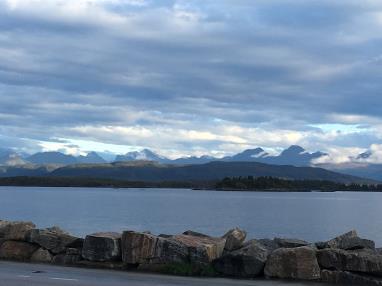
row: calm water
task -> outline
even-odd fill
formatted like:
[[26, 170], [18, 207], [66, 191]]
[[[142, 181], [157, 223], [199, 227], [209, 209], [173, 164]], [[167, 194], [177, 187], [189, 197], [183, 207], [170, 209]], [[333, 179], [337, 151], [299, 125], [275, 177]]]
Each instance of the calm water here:
[[354, 228], [358, 230], [361, 235], [375, 240], [382, 247], [382, 193], [263, 193], [202, 191], [163, 189], [111, 189], [67, 188], [0, 187], [0, 219], [15, 220], [31, 220], [41, 227], [58, 225], [74, 234], [83, 235], [98, 231], [149, 230], [155, 233], [178, 233], [190, 229], [213, 235], [221, 235], [230, 228], [238, 226], [246, 230], [251, 238], [276, 237], [296, 237], [311, 241], [326, 240], [336, 235]]

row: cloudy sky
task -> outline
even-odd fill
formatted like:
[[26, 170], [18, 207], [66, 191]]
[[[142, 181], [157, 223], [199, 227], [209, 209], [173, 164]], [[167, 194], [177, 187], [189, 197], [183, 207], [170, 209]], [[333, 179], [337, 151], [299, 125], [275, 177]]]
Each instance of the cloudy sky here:
[[356, 154], [370, 148], [381, 155], [382, 145], [382, 3], [378, 0], [305, 0], [45, 0], [0, 0], [0, 146], [31, 152], [42, 150], [65, 150], [71, 154], [91, 150], [123, 153], [142, 148], [149, 148], [168, 156], [209, 154], [216, 155], [231, 154], [247, 148], [261, 146], [275, 152], [292, 144], [298, 144], [311, 151], [319, 150], [331, 152], [333, 160], [339, 160], [349, 154]]

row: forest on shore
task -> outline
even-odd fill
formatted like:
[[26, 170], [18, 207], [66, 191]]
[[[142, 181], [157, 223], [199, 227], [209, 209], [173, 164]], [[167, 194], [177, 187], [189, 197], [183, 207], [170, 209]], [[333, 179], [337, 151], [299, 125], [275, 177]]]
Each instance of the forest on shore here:
[[260, 190], [267, 191], [358, 191], [377, 192], [382, 191], [382, 184], [359, 184], [355, 183], [347, 184], [323, 180], [294, 180], [272, 177], [258, 177], [248, 176], [246, 177], [227, 177], [220, 181], [216, 185], [216, 189], [221, 190], [235, 190], [258, 191]]
[[82, 187], [125, 188], [186, 188], [225, 191], [283, 191], [287, 192], [296, 191], [351, 191], [378, 192], [382, 191], [382, 184], [358, 184], [354, 183], [348, 184], [322, 180], [295, 180], [272, 177], [255, 177], [251, 176], [227, 177], [219, 181], [135, 181], [114, 179], [75, 177], [33, 177], [22, 176], [18, 177], [10, 177], [0, 178], [0, 186], [21, 186], [44, 187]]

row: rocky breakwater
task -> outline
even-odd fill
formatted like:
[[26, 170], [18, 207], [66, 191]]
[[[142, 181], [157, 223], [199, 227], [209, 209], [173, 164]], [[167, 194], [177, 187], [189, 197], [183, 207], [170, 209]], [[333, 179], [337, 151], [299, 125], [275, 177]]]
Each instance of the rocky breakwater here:
[[237, 228], [231, 230], [221, 237], [212, 237], [192, 231], [174, 235], [155, 235], [148, 232], [125, 231], [121, 233], [105, 232], [90, 234], [83, 238], [73, 236], [57, 227], [39, 229], [31, 222], [18, 222], [0, 221], [0, 259], [74, 266], [98, 267], [123, 270], [132, 269], [184, 275], [197, 275], [224, 276], [250, 279], [264, 277], [272, 279], [283, 279], [321, 281], [333, 284], [354, 285], [382, 285], [382, 253], [371, 240], [360, 238], [354, 230], [325, 242], [311, 243], [303, 240], [282, 238], [246, 240], [246, 232]]

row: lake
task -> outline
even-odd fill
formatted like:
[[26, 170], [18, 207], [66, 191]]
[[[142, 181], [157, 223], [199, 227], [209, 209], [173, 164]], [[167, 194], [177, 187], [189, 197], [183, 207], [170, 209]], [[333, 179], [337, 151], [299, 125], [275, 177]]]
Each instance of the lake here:
[[237, 226], [246, 230], [250, 238], [294, 237], [314, 241], [326, 240], [352, 229], [357, 229], [361, 236], [375, 240], [378, 246], [382, 246], [382, 193], [359, 193], [351, 192], [321, 193], [317, 192], [307, 193], [274, 193], [197, 191], [184, 189], [119, 189], [97, 188], [45, 188], [23, 187], [0, 187], [0, 219], [13, 220], [31, 220], [40, 227], [57, 225], [74, 234], [81, 236], [98, 231], [148, 230], [156, 234], [163, 233], [170, 234], [179, 233], [189, 229], [213, 235], [222, 235], [229, 229]]

